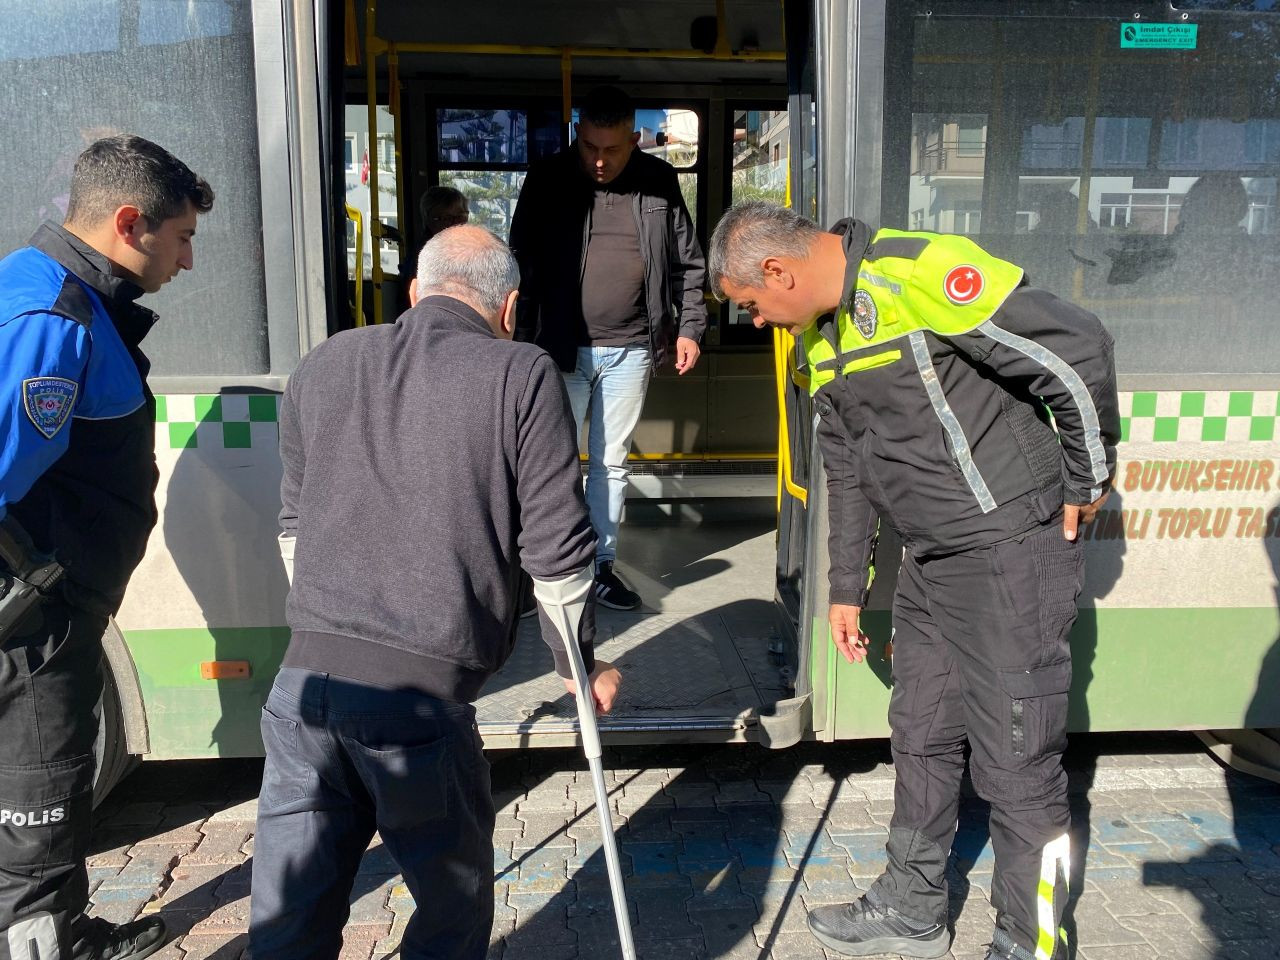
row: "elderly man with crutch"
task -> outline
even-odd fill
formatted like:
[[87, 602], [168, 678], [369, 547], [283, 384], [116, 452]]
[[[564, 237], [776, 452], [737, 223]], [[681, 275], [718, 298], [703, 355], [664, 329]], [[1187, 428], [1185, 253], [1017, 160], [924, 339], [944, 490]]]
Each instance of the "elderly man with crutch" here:
[[255, 960], [337, 958], [359, 861], [376, 829], [400, 867], [417, 906], [400, 946], [404, 960], [479, 960], [486, 955], [492, 922], [492, 840], [494, 809], [472, 701], [513, 650], [519, 566], [533, 577], [542, 609], [543, 634], [570, 691], [583, 682], [584, 736], [595, 743], [593, 709], [610, 710], [621, 678], [616, 668], [593, 657], [595, 539], [585, 508], [576, 441], [563, 381], [552, 359], [534, 345], [511, 342], [519, 270], [506, 245], [481, 228], [461, 226], [442, 231], [422, 249], [413, 307], [395, 323], [340, 333], [307, 355], [291, 378], [281, 406], [282, 550], [292, 574], [286, 613], [293, 637], [261, 718], [266, 757], [255, 846], [250, 942]]

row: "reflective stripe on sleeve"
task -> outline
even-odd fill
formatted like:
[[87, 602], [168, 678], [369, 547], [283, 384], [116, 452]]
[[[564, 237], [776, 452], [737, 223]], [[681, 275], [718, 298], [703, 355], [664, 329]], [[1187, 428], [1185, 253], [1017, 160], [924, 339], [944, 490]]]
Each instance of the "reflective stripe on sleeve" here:
[[1099, 485], [1091, 490], [1090, 502], [1097, 500], [1102, 495], [1102, 486], [1108, 478], [1105, 453], [1101, 439], [1099, 417], [1090, 393], [1079, 374], [1067, 363], [1043, 345], [1005, 330], [988, 320], [977, 328], [984, 335], [1023, 354], [1050, 371], [1066, 386], [1081, 415], [1085, 444], [1089, 456], [1093, 480]]
[[933, 365], [923, 332], [916, 331], [909, 335], [909, 339], [921, 378], [935, 412], [950, 440], [959, 467], [984, 514], [995, 510], [997, 505], [974, 460], [967, 439], [959, 422], [945, 396]]

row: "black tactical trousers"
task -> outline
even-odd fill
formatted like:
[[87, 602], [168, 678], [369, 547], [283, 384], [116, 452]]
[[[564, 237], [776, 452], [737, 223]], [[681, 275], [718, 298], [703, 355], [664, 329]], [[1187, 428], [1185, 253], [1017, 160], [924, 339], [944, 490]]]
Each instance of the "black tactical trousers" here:
[[889, 866], [874, 888], [881, 899], [920, 921], [946, 922], [948, 906], [945, 866], [956, 830], [966, 739], [971, 747], [970, 772], [975, 789], [991, 806], [990, 831], [995, 857], [991, 899], [997, 911], [997, 940], [1016, 943], [1029, 956], [1052, 957], [1058, 943], [1069, 872], [1067, 779], [1060, 760], [1066, 745], [1067, 692], [1072, 678], [1068, 633], [1074, 621], [1083, 572], [1082, 547], [1065, 540], [1058, 522], [1014, 540], [952, 556], [921, 561], [904, 558], [894, 604], [893, 689], [890, 706], [891, 742], [896, 771], [895, 807], [888, 844]]
[[70, 956], [70, 925], [89, 903], [85, 862], [91, 825], [94, 745], [98, 727], [98, 706], [103, 684], [101, 641], [108, 619], [57, 602], [43, 606], [17, 634], [0, 643], [0, 960], [56, 960]]
[[252, 880], [250, 946], [254, 960], [337, 960], [354, 884], [356, 896], [366, 893], [356, 873], [376, 829], [400, 869], [416, 905], [403, 936], [399, 955], [406, 960], [484, 960], [493, 921], [493, 834], [495, 818], [489, 774], [471, 704], [448, 702], [411, 690], [389, 688], [296, 668], [281, 669], [261, 717], [267, 757], [260, 796]]

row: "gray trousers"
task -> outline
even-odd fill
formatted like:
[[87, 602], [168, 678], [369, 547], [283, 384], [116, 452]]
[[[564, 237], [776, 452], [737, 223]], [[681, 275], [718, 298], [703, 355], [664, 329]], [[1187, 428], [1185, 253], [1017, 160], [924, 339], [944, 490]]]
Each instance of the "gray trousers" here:
[[1029, 955], [1052, 956], [1058, 941], [1069, 873], [1067, 778], [1060, 759], [1066, 745], [1067, 699], [1072, 670], [1068, 637], [1084, 572], [1082, 546], [1063, 539], [1060, 521], [1013, 540], [951, 556], [920, 561], [904, 559], [894, 605], [893, 688], [890, 707], [891, 743], [897, 778], [886, 873], [875, 883], [875, 895], [908, 915], [927, 922], [947, 921], [948, 899], [945, 868], [956, 830], [966, 739], [971, 748], [970, 773], [976, 792], [991, 804], [990, 833], [996, 859], [991, 894], [999, 941], [1014, 943]]

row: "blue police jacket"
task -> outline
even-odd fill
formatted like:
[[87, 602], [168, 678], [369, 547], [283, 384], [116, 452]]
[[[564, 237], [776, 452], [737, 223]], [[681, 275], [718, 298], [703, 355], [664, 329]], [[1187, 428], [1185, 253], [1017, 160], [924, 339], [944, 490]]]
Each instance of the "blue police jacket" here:
[[26, 246], [0, 261], [0, 437], [0, 517], [9, 512], [24, 526], [40, 549], [53, 553], [68, 570], [62, 588], [66, 601], [94, 613], [111, 614], [119, 608], [129, 577], [141, 559], [157, 516], [154, 495], [157, 479], [154, 446], [154, 400], [144, 381], [150, 364], [138, 347], [157, 317], [134, 302], [144, 291], [132, 282], [112, 275], [108, 259], [58, 225], [45, 223]]

